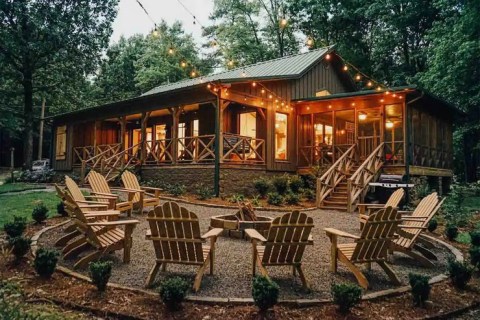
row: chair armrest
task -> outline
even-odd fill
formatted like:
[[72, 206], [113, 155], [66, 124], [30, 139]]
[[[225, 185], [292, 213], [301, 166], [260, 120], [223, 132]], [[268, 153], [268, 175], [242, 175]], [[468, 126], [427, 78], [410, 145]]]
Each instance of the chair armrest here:
[[309, 243], [307, 244], [312, 245], [313, 245], [313, 236], [311, 235], [310, 234], [307, 240]]
[[359, 214], [359, 219], [362, 220], [369, 220], [367, 219], [371, 216], [363, 214]]
[[111, 190], [116, 191], [122, 192], [133, 193], [142, 192], [142, 193], [146, 191], [139, 189], [117, 188], [111, 188]]
[[[96, 198], [103, 198], [107, 199], [112, 198], [116, 198], [114, 199], [118, 198], [118, 196], [114, 194], [108, 193], [93, 192], [91, 193], [95, 195], [95, 199]], [[98, 197], [96, 195], [98, 195], [102, 197]]]
[[84, 213], [85, 218], [106, 217], [109, 216], [119, 216], [120, 212], [118, 211], [99, 211], [101, 212], [93, 211], [95, 212]]
[[206, 239], [214, 237], [217, 237], [222, 233], [223, 229], [221, 228], [214, 228], [208, 231], [208, 232], [201, 236], [202, 239]]
[[415, 229], [419, 230], [417, 229], [426, 230], [427, 228], [428, 227], [414, 226], [402, 225], [398, 225], [399, 228], [404, 229]]
[[75, 201], [80, 205], [108, 205], [104, 202], [96, 201], [89, 201], [77, 200], [79, 201]]
[[81, 209], [101, 209], [105, 208], [105, 210], [108, 210], [108, 205], [106, 204], [96, 205], [84, 204], [80, 204], [77, 206]]
[[245, 229], [245, 233], [250, 237], [248, 238], [254, 239], [259, 241], [264, 242], [266, 241], [265, 237], [262, 236], [257, 230], [253, 229]]
[[398, 211], [398, 213], [400, 213], [402, 215], [409, 215], [413, 214], [413, 211]]
[[370, 207], [379, 207], [381, 208], [385, 206], [385, 204], [379, 204], [367, 203], [363, 203], [361, 204], [357, 204], [357, 206]]
[[149, 187], [143, 186], [140, 188], [147, 190], [161, 191], [165, 191], [161, 188]]
[[401, 217], [401, 220], [407, 221], [422, 222], [428, 219], [428, 217]]
[[327, 234], [328, 235], [332, 234], [333, 235], [338, 235], [338, 236], [350, 238], [355, 239], [360, 239], [360, 237], [351, 234], [343, 231], [332, 228], [325, 228], [324, 230]]
[[123, 220], [119, 221], [114, 221], [96, 222], [86, 224], [89, 226], [112, 226], [131, 225], [135, 225], [139, 223], [139, 221], [137, 220]]

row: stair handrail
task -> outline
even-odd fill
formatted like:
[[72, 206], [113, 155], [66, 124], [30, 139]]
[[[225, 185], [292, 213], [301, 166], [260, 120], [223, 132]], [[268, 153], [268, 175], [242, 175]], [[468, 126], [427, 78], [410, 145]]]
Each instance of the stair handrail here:
[[[108, 182], [112, 180], [117, 176], [110, 176], [114, 169], [118, 169], [122, 171], [126, 168], [128, 168], [134, 160], [139, 159], [135, 155], [128, 153], [136, 147], [138, 147], [142, 144], [140, 142], [114, 155], [109, 158], [103, 160], [101, 167], [102, 167], [101, 172], [106, 178]], [[128, 157], [125, 161], [125, 155], [128, 155]], [[112, 160], [116, 160], [112, 163], [111, 165]], [[117, 166], [120, 164], [119, 168]]]
[[[87, 166], [92, 169], [95, 169], [102, 161], [102, 157], [109, 152], [111, 152], [111, 149], [107, 149], [90, 158], [81, 160], [80, 178], [80, 182], [82, 186], [85, 182], [85, 178], [87, 167]], [[121, 143], [117, 143], [115, 144], [111, 144], [115, 147], [119, 147]]]
[[347, 211], [352, 213], [355, 209], [355, 204], [360, 197], [360, 196], [364, 197], [368, 190], [368, 184], [377, 177], [384, 163], [384, 148], [385, 142], [383, 142], [378, 145], [351, 176], [347, 180]]
[[320, 207], [325, 199], [345, 177], [346, 177], [347, 173], [354, 164], [355, 152], [357, 145], [358, 144], [354, 144], [348, 148], [335, 162], [321, 177], [317, 179], [317, 192], [316, 197], [317, 201], [317, 207]]

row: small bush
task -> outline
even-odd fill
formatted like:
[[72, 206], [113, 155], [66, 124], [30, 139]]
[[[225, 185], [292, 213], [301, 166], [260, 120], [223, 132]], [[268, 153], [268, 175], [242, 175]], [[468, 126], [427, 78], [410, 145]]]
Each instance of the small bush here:
[[67, 216], [67, 212], [66, 212], [64, 203], [61, 200], [57, 205], [57, 212], [59, 215], [64, 217]]
[[235, 203], [241, 202], [245, 200], [245, 196], [241, 194], [233, 194], [228, 200], [229, 202], [233, 203], [237, 204]]
[[280, 195], [284, 195], [287, 192], [288, 188], [289, 178], [288, 180], [288, 175], [285, 174], [283, 175], [274, 176], [272, 180], [272, 183], [275, 189]]
[[304, 189], [303, 194], [304, 196], [307, 200], [311, 201], [315, 200], [316, 196], [315, 190], [311, 189]]
[[291, 205], [295, 205], [299, 203], [300, 201], [300, 196], [297, 194], [293, 193], [289, 193], [285, 196], [285, 200], [287, 204]]
[[18, 237], [22, 235], [26, 228], [27, 223], [25, 218], [16, 216], [14, 216], [12, 222], [9, 222], [5, 223], [3, 228], [6, 234], [7, 234], [7, 238], [13, 238]]
[[58, 261], [58, 252], [55, 250], [47, 249], [43, 248], [39, 248], [36, 252], [36, 256], [34, 262], [34, 267], [38, 275], [43, 278], [50, 278], [55, 270], [56, 265]]
[[111, 276], [112, 266], [113, 265], [111, 261], [96, 261], [98, 262], [93, 262], [89, 264], [89, 274], [93, 284], [97, 287], [98, 291], [103, 292], [105, 291], [108, 282]]
[[474, 230], [469, 233], [471, 238], [471, 245], [474, 246], [480, 246], [480, 230]]
[[29, 251], [30, 250], [31, 240], [22, 236], [18, 236], [20, 237], [10, 238], [9, 241], [9, 245], [10, 245], [12, 249], [12, 253], [13, 253], [17, 261], [21, 260]]
[[313, 174], [309, 173], [311, 174], [302, 175], [301, 177], [303, 181], [303, 184], [306, 189], [316, 189], [317, 180], [317, 176]]
[[473, 268], [468, 265], [467, 262], [459, 262], [455, 260], [451, 259], [448, 262], [448, 273], [451, 280], [454, 286], [460, 289], [464, 289], [471, 278], [473, 272]]
[[182, 184], [178, 184], [178, 183], [176, 184], [168, 185], [166, 189], [167, 191], [167, 192], [176, 197], [184, 195], [186, 192], [186, 186]]
[[265, 198], [271, 186], [271, 185], [270, 181], [265, 178], [261, 178], [254, 180], [254, 186], [259, 195], [263, 198]]
[[430, 293], [431, 287], [429, 283], [429, 277], [422, 275], [409, 273], [409, 282], [412, 289], [412, 294], [415, 305], [420, 306], [424, 306], [425, 301], [427, 301]]
[[168, 309], [173, 310], [177, 310], [180, 308], [181, 304], [186, 296], [188, 290], [190, 286], [188, 282], [182, 278], [178, 277], [172, 277], [165, 280], [161, 285], [158, 291], [162, 300]]
[[251, 204], [256, 207], [259, 207], [260, 206], [260, 202], [258, 194], [257, 196], [254, 196], [251, 200]]
[[454, 224], [448, 223], [445, 229], [445, 235], [449, 241], [454, 241], [458, 235], [459, 231], [458, 232], [458, 227]]
[[346, 313], [361, 300], [362, 293], [362, 289], [358, 285], [354, 284], [345, 283], [343, 284], [332, 284], [331, 289], [331, 294], [333, 298], [334, 303], [338, 306], [341, 313]]
[[256, 276], [253, 281], [252, 291], [252, 295], [255, 305], [259, 308], [262, 313], [274, 306], [278, 302], [279, 292], [279, 286], [274, 282], [268, 278], [263, 276]]
[[436, 219], [432, 219], [428, 224], [427, 228], [429, 232], [433, 232], [437, 229], [438, 225], [438, 221]]
[[471, 264], [479, 270], [480, 270], [480, 246], [472, 246], [469, 250], [470, 260]]
[[46, 220], [48, 216], [48, 208], [42, 203], [38, 203], [34, 208], [32, 212], [32, 217], [34, 221], [38, 224], [39, 224]]
[[270, 192], [269, 194], [268, 192], [267, 200], [268, 204], [277, 206], [281, 206], [282, 205], [284, 201], [284, 197], [278, 193], [276, 192]]
[[290, 189], [293, 193], [298, 194], [303, 186], [303, 181], [301, 177], [297, 175], [290, 177], [289, 184]]
[[202, 183], [201, 183], [196, 186], [196, 194], [198, 199], [201, 200], [206, 200], [212, 198], [214, 194], [211, 188], [207, 186]]

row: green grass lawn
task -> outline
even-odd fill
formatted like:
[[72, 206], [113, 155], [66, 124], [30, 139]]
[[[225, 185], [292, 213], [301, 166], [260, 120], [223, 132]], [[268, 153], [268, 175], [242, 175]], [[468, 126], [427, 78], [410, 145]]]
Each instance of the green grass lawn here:
[[480, 211], [480, 197], [469, 197], [465, 199], [464, 205], [470, 210], [475, 210]]
[[45, 187], [46, 186], [23, 183], [15, 183], [13, 184], [6, 184], [0, 185], [0, 194], [11, 192], [17, 192], [35, 189], [44, 189]]
[[31, 193], [8, 195], [0, 195], [0, 228], [2, 228], [5, 222], [11, 221], [15, 215], [25, 217], [31, 222], [31, 216], [32, 210], [38, 201], [42, 201], [46, 205], [49, 210], [49, 217], [53, 216], [57, 214], [57, 210], [56, 207], [59, 202], [59, 198], [57, 197], [55, 192], [31, 192]]

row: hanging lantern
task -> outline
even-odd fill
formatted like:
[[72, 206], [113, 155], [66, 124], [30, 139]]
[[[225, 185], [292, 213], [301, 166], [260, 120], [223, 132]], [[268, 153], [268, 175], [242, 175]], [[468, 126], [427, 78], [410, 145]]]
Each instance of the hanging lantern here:
[[358, 117], [358, 119], [362, 121], [367, 119], [367, 114], [363, 112], [359, 112]]

